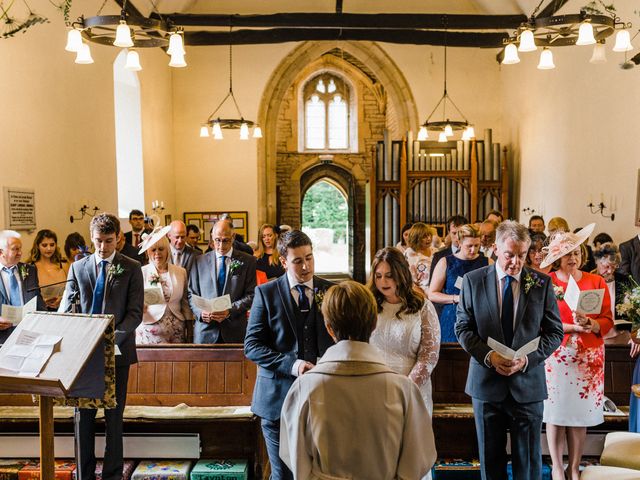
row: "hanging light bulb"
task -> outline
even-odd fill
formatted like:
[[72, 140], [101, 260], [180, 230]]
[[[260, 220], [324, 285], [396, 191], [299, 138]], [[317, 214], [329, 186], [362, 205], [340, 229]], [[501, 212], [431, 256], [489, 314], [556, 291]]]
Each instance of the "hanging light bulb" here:
[[510, 43], [505, 47], [505, 51], [503, 59], [502, 64], [508, 65], [515, 64], [519, 63], [520, 61], [518, 54], [518, 49], [514, 43]]
[[180, 53], [183, 55], [187, 54], [184, 48], [182, 34], [181, 36], [179, 32], [175, 32], [171, 34], [169, 41], [169, 46], [167, 52], [170, 56], [176, 53]]
[[589, 63], [595, 64], [599, 64], [606, 63], [606, 51], [604, 43], [597, 43], [594, 47], [592, 56]]
[[222, 130], [218, 121], [215, 121], [212, 128], [212, 134], [214, 139], [218, 140], [222, 140], [223, 138]]
[[171, 54], [171, 58], [169, 64], [170, 67], [180, 68], [188, 66], [187, 65], [184, 57], [184, 53], [178, 52], [173, 52], [175, 53]]
[[427, 129], [424, 125], [420, 127], [417, 138], [418, 141], [423, 141], [427, 140], [428, 136], [428, 131]]
[[464, 131], [462, 136], [462, 140], [470, 140], [475, 137], [475, 133], [473, 125], [469, 125]]
[[633, 46], [631, 44], [629, 30], [619, 30], [616, 35], [616, 40], [614, 48], [613, 46], [613, 51], [618, 52], [626, 52], [632, 50]]
[[260, 126], [256, 125], [254, 128], [252, 137], [255, 138], [262, 138], [262, 131]]
[[241, 124], [240, 129], [240, 134], [239, 136], [240, 140], [248, 140], [249, 138], [249, 129], [247, 123], [243, 121]]
[[80, 48], [77, 53], [75, 61], [76, 64], [90, 64], [95, 63], [91, 55], [90, 48], [88, 44], [83, 42]]
[[529, 29], [525, 29], [520, 36], [520, 43], [517, 51], [524, 52], [529, 52], [537, 50], [537, 45], [536, 47], [533, 31]]
[[542, 51], [540, 57], [539, 63], [537, 68], [542, 70], [553, 69], [556, 67], [553, 61], [553, 56], [552, 52], [549, 48], [545, 47]]
[[65, 48], [66, 51], [77, 53], [80, 49], [82, 45], [82, 38], [81, 31], [77, 29], [73, 28], [74, 29], [69, 30], [67, 36], [67, 42]]
[[450, 124], [447, 124], [444, 129], [444, 134], [448, 137], [454, 136], [453, 135], [453, 130]]
[[209, 133], [208, 126], [206, 125], [202, 125], [200, 129], [200, 137], [209, 137]]
[[113, 43], [114, 46], [125, 48], [132, 47], [134, 46], [131, 36], [131, 31], [125, 20], [120, 20], [120, 24], [118, 26], [116, 30], [116, 37]]
[[438, 138], [438, 142], [443, 143], [448, 141], [448, 139], [444, 131], [442, 132], [440, 132]]
[[588, 22], [584, 22], [580, 24], [578, 38], [575, 45], [591, 45], [596, 43], [594, 36], [592, 23]]
[[142, 69], [140, 64], [139, 55], [137, 51], [133, 50], [128, 50], [126, 58], [125, 69], [131, 71], [141, 71]]

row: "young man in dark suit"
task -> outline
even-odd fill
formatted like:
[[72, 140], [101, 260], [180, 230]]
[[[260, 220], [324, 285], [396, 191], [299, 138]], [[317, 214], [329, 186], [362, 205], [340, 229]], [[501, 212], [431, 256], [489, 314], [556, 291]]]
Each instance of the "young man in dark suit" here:
[[132, 230], [128, 232], [124, 233], [125, 242], [135, 248], [139, 246], [142, 241], [142, 234], [151, 231], [145, 228], [145, 214], [139, 210], [135, 209], [130, 212], [129, 217], [129, 222], [132, 228]]
[[[90, 226], [91, 240], [95, 248], [95, 253], [72, 264], [69, 273], [69, 282], [65, 291], [67, 312], [71, 311], [74, 296], [78, 295], [82, 314], [112, 314], [115, 318], [116, 366], [116, 395], [117, 407], [113, 409], [105, 409], [106, 439], [103, 473], [103, 480], [118, 480], [122, 478], [123, 459], [122, 426], [130, 365], [137, 362], [135, 339], [135, 330], [142, 320], [144, 297], [144, 287], [141, 267], [138, 262], [117, 252], [116, 247], [120, 226], [118, 218], [111, 214], [103, 213], [93, 217]], [[96, 409], [84, 409], [80, 410], [79, 434], [80, 438], [80, 457], [82, 480], [93, 480], [96, 464], [95, 453], [95, 424]]]
[[[507, 463], [506, 444], [508, 430], [511, 438], [511, 453], [514, 480], [536, 480], [541, 478], [541, 447], [540, 440], [544, 400], [547, 396], [544, 362], [559, 346], [563, 338], [563, 330], [550, 276], [523, 268], [528, 251], [530, 240], [527, 228], [513, 221], [506, 221], [498, 225], [496, 247], [497, 263], [465, 274], [457, 311], [456, 335], [461, 345], [471, 356], [465, 392], [472, 397], [483, 480], [503, 480], [507, 478]], [[507, 359], [487, 345], [489, 337], [516, 351], [535, 338], [540, 337], [538, 348], [523, 358]]]
[[[22, 243], [19, 233], [9, 230], [0, 231], [0, 305], [22, 306], [33, 298], [37, 296], [37, 310], [45, 311], [46, 307], [40, 293], [36, 266], [21, 263], [22, 253]], [[12, 323], [0, 316], [0, 344], [1, 346], [14, 330]]]
[[618, 271], [625, 276], [632, 276], [636, 282], [640, 284], [640, 235], [637, 235], [632, 238], [620, 244], [621, 263]]
[[244, 349], [247, 357], [258, 365], [258, 369], [251, 410], [261, 418], [261, 424], [272, 471], [271, 480], [293, 479], [292, 474], [279, 456], [280, 413], [285, 397], [295, 378], [312, 369], [328, 347], [334, 343], [326, 329], [320, 308], [324, 292], [333, 284], [314, 275], [314, 258], [311, 240], [304, 232], [293, 230], [282, 235], [278, 243], [279, 258], [287, 273], [276, 280], [257, 287], [253, 304], [251, 308]]

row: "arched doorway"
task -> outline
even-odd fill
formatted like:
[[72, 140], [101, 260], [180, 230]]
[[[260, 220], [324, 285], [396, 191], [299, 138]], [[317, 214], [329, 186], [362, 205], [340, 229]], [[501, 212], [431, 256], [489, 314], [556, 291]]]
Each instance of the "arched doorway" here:
[[302, 230], [310, 236], [314, 245], [315, 269], [317, 273], [350, 274], [349, 257], [349, 209], [347, 195], [338, 184], [329, 178], [325, 177], [312, 184], [307, 190], [302, 199]]

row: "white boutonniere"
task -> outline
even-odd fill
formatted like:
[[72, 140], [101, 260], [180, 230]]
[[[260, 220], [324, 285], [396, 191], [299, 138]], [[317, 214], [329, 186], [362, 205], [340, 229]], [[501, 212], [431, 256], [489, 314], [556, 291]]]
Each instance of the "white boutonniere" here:
[[233, 259], [230, 264], [229, 267], [229, 273], [233, 275], [243, 264], [244, 263], [236, 259]]
[[314, 288], [314, 299], [317, 306], [319, 308], [321, 307], [326, 291], [327, 290], [322, 290], [318, 288]]
[[109, 267], [107, 272], [109, 277], [112, 278], [116, 278], [120, 276], [124, 273], [124, 268], [119, 264], [112, 263]]
[[29, 269], [28, 271], [27, 265], [23, 264], [19, 264], [18, 267], [18, 272], [20, 276], [20, 277], [23, 281], [27, 278], [29, 274]]

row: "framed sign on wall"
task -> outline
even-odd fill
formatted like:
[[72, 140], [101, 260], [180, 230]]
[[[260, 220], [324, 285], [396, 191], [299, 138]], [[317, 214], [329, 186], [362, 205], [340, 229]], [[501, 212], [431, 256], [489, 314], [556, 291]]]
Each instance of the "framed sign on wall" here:
[[32, 231], [36, 229], [35, 206], [35, 191], [32, 189], [26, 189], [10, 187], [4, 187], [5, 223], [5, 228], [12, 230], [23, 230]]
[[210, 231], [213, 226], [222, 216], [226, 214], [230, 216], [232, 220], [234, 228], [236, 234], [242, 234], [244, 241], [248, 240], [248, 211], [221, 211], [219, 212], [185, 212], [183, 215], [185, 225], [196, 225], [200, 230], [200, 238], [198, 243], [202, 245], [208, 245], [210, 238]]

